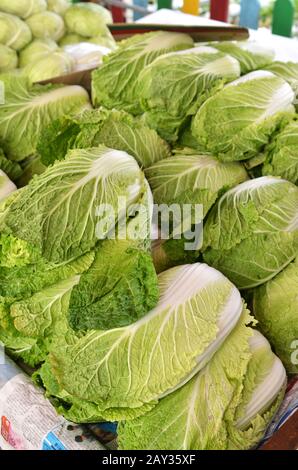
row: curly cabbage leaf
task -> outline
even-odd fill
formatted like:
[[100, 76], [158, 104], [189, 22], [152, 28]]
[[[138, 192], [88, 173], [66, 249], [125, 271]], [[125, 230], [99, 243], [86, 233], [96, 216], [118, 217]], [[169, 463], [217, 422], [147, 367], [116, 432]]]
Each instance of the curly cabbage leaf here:
[[87, 111], [75, 116], [66, 116], [58, 120], [54, 121], [48, 126], [42, 130], [37, 147], [37, 151], [41, 157], [43, 163], [46, 165], [52, 164], [55, 160], [59, 160], [63, 159], [70, 148], [78, 148], [95, 147], [102, 144], [115, 149], [125, 151], [131, 155], [136, 159], [140, 166], [145, 168], [155, 162], [170, 156], [170, 147], [156, 132], [148, 127], [142, 122], [123, 111], [113, 110], [99, 109]]

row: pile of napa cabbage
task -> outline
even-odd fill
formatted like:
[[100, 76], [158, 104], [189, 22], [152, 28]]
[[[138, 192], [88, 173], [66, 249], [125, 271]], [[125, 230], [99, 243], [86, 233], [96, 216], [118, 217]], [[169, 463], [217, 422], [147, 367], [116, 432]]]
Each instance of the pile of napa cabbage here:
[[102, 61], [102, 57], [116, 47], [107, 25], [112, 22], [112, 17], [109, 11], [99, 5], [92, 3], [78, 3], [73, 6], [69, 0], [0, 0], [0, 73], [11, 72], [27, 76], [32, 82], [36, 82], [64, 75], [85, 68], [98, 66]]

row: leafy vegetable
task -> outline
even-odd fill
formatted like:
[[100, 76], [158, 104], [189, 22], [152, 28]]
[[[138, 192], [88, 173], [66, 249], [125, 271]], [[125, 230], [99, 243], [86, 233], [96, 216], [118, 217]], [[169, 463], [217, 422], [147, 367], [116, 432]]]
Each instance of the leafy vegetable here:
[[[152, 189], [155, 203], [160, 205], [165, 204], [170, 208], [174, 204], [179, 204], [183, 219], [181, 227], [175, 223], [168, 239], [162, 239], [158, 242], [153, 244], [152, 252], [156, 269], [160, 272], [169, 267], [186, 262], [193, 262], [198, 256], [199, 245], [191, 250], [185, 250], [185, 244], [191, 241], [185, 238], [188, 231], [194, 232], [194, 227], [198, 222], [197, 218], [196, 205], [202, 205], [202, 220], [221, 194], [230, 188], [248, 179], [248, 175], [242, 164], [237, 162], [229, 163], [223, 163], [209, 155], [201, 155], [191, 150], [185, 149], [171, 157], [160, 161], [146, 169], [146, 176]], [[185, 210], [186, 204], [191, 205], [191, 215], [187, 214]]]
[[12, 70], [16, 68], [18, 64], [18, 59], [16, 51], [7, 46], [0, 44], [0, 73], [5, 72]]
[[83, 42], [87, 39], [84, 37], [74, 33], [69, 33], [71, 34], [67, 34], [60, 39], [59, 44], [62, 47], [67, 45], [81, 43], [79, 42]]
[[86, 91], [80, 86], [69, 86], [51, 85], [43, 86], [30, 84], [27, 78], [9, 76], [2, 79], [5, 86], [5, 102], [0, 108], [0, 136], [1, 144], [8, 157], [13, 160], [20, 161], [31, 155], [35, 154], [38, 137], [39, 132], [49, 124], [54, 119], [56, 119], [65, 114], [74, 113], [90, 107], [88, 95]]
[[86, 37], [90, 37], [105, 34], [107, 30], [106, 23], [113, 23], [111, 13], [100, 5], [88, 2], [88, 3], [80, 2], [68, 8], [65, 14], [65, 22], [68, 32], [77, 34]]
[[290, 264], [279, 274], [270, 281], [258, 288], [254, 290], [253, 309], [254, 313], [259, 322], [260, 327], [262, 331], [270, 341], [279, 356], [282, 360], [289, 373], [297, 374], [298, 370], [298, 365], [295, 361], [295, 355], [296, 341], [298, 337], [297, 306], [298, 278], [298, 264], [297, 259]]
[[52, 122], [49, 126], [43, 129], [40, 136], [37, 148], [43, 163], [47, 165], [53, 163], [56, 159], [61, 160], [70, 148], [84, 148], [103, 144], [111, 148], [125, 151], [134, 157], [142, 167], [146, 167], [157, 161], [170, 156], [170, 149], [166, 142], [161, 139], [155, 131], [150, 129], [144, 124], [123, 111], [101, 109], [87, 111], [75, 116], [68, 116]]
[[210, 155], [201, 155], [194, 152], [190, 154], [181, 152], [173, 156], [155, 163], [146, 170], [146, 176], [153, 192], [154, 201], [158, 204], [170, 204], [174, 203], [187, 204], [202, 204], [205, 216], [215, 202], [222, 192], [248, 179], [247, 172], [241, 163], [236, 162], [222, 163]]
[[0, 0], [0, 11], [14, 15], [18, 16], [21, 18], [26, 18], [30, 16], [40, 12], [46, 10], [47, 6], [46, 0]]
[[56, 51], [48, 54], [37, 60], [38, 61], [30, 62], [23, 70], [23, 74], [26, 75], [31, 82], [36, 82], [49, 79], [54, 77], [58, 77], [67, 74], [71, 72], [75, 65], [75, 61], [70, 54], [62, 51]]
[[227, 42], [211, 43], [210, 45], [218, 50], [230, 55], [236, 59], [240, 63], [241, 71], [243, 75], [258, 69], [262, 69], [273, 62], [274, 56], [274, 50], [272, 50], [263, 46], [258, 43], [250, 41], [244, 41], [242, 42]]
[[56, 334], [56, 330], [62, 319], [67, 317], [70, 293], [74, 285], [79, 282], [80, 274], [90, 266], [95, 254], [91, 252], [72, 262], [58, 266], [51, 265], [41, 261], [37, 264], [19, 268], [9, 269], [1, 268], [1, 276], [3, 280], [2, 291], [5, 296], [0, 309], [0, 338], [13, 355], [22, 359], [33, 366], [45, 360], [52, 341]]
[[[143, 176], [135, 160], [127, 154], [101, 146], [97, 148], [82, 150], [72, 150], [63, 161], [57, 162], [43, 173], [31, 181], [28, 186], [22, 189], [6, 209], [0, 221], [0, 228], [1, 232], [15, 237], [29, 244], [38, 253], [49, 261], [57, 263], [67, 261], [84, 254], [95, 246], [99, 236], [104, 238], [120, 219], [125, 216], [121, 211], [125, 210], [138, 201], [142, 194], [143, 189]], [[123, 210], [118, 207], [118, 200], [120, 196], [126, 198]], [[106, 208], [102, 215], [96, 213], [96, 208], [104, 203]], [[107, 220], [106, 224], [101, 228], [102, 233], [98, 233], [96, 229], [101, 220]], [[14, 250], [13, 242], [10, 250]]]
[[62, 17], [55, 13], [50, 11], [46, 11], [39, 13], [37, 13], [29, 17], [26, 21], [32, 32], [33, 37], [40, 39], [51, 39], [57, 41], [62, 38], [65, 32], [65, 28], [64, 23]]
[[[112, 418], [129, 418], [140, 415], [157, 404], [156, 400], [178, 388], [204, 367], [220, 346], [237, 322], [243, 309], [239, 292], [222, 274], [205, 265], [195, 264], [174, 268], [159, 275], [160, 300], [157, 306], [144, 317], [131, 325], [106, 331], [92, 330], [79, 338], [70, 333], [66, 336], [63, 330], [53, 345], [50, 357], [50, 368], [52, 376], [49, 383], [49, 369], [47, 373], [47, 381], [52, 395], [68, 396], [68, 402], [74, 397], [74, 407], [79, 399], [82, 408], [92, 406], [93, 414], [97, 409], [97, 417]], [[72, 419], [78, 420], [72, 412]], [[80, 412], [79, 420], [83, 420]]]
[[[81, 256], [68, 259], [63, 261], [60, 253], [59, 259], [50, 261], [41, 255], [36, 243], [31, 245], [2, 231], [0, 242], [1, 249], [0, 264], [0, 337], [12, 354], [23, 359], [31, 365], [35, 365], [45, 360], [53, 340], [60, 335], [61, 331], [74, 335], [68, 324], [69, 320], [76, 330], [125, 325], [141, 317], [157, 304], [158, 298], [157, 278], [149, 252], [152, 209], [153, 202], [148, 184], [144, 182], [143, 192], [138, 201], [136, 192], [134, 201], [139, 203], [128, 206], [128, 220], [125, 228], [124, 239], [120, 238], [123, 221], [118, 218], [117, 239], [99, 241], [94, 248]], [[77, 189], [78, 195], [95, 194], [94, 185], [101, 184], [102, 190], [107, 189], [109, 185], [116, 192], [116, 186], [126, 185], [129, 189], [129, 170], [135, 187], [141, 173], [136, 163], [131, 157], [123, 153], [103, 148], [97, 150], [97, 166], [102, 156], [102, 179], [93, 161], [91, 167], [94, 178], [93, 182], [88, 181], [88, 175], [82, 173], [78, 180], [79, 164], [84, 171], [84, 155], [79, 154], [77, 160], [68, 157], [63, 163], [64, 169], [68, 166], [68, 174], [60, 169], [59, 177], [57, 164], [45, 171], [43, 182], [53, 182], [44, 189], [38, 176], [25, 188], [21, 190], [2, 207], [2, 213], [5, 220], [15, 201], [26, 200], [26, 192], [30, 191], [31, 197], [27, 193], [28, 200], [34, 204], [34, 193], [42, 213], [43, 190], [47, 196], [52, 192], [52, 201], [47, 209], [51, 215], [57, 207], [57, 201], [65, 199], [65, 190], [73, 194]], [[82, 213], [77, 212], [78, 224], [82, 222], [88, 234], [88, 223], [82, 219]], [[96, 212], [98, 201], [94, 200], [94, 210], [90, 209], [90, 214], [98, 216], [99, 221], [104, 220]], [[98, 197], [102, 205], [106, 203], [105, 195], [98, 190]], [[65, 243], [69, 243], [68, 233], [75, 234], [73, 230], [65, 228]], [[45, 241], [50, 240], [52, 234], [43, 233]], [[120, 161], [113, 160], [113, 152], [119, 155]], [[53, 174], [57, 177], [57, 189], [53, 181]], [[39, 225], [45, 226], [41, 216]], [[82, 191], [82, 183], [86, 185], [84, 193]], [[71, 183], [69, 177], [75, 175]], [[57, 248], [63, 247], [63, 241]], [[128, 161], [132, 166], [130, 171]], [[77, 200], [77, 207], [81, 206]]]
[[[81, 274], [91, 266], [94, 260], [95, 254], [93, 250], [86, 254], [71, 261], [57, 264], [48, 262], [44, 259], [40, 258], [34, 263], [13, 267], [5, 267], [1, 266], [0, 271], [1, 286], [0, 291], [2, 299], [5, 298], [10, 300], [19, 301], [30, 298], [35, 294], [50, 286], [55, 285], [76, 275]], [[1, 248], [3, 249], [3, 244]]]
[[34, 63], [47, 56], [49, 53], [54, 52], [58, 49], [56, 42], [51, 39], [34, 39], [30, 44], [20, 51], [19, 58], [19, 66], [24, 67], [30, 63]]
[[3, 172], [7, 174], [7, 175], [11, 180], [15, 180], [19, 178], [22, 174], [22, 169], [20, 165], [16, 162], [11, 161], [7, 159], [1, 148], [0, 151], [0, 168]]
[[283, 80], [266, 71], [258, 71], [249, 74], [229, 84], [222, 90], [210, 98], [203, 104], [194, 118], [192, 126], [192, 131], [199, 144], [209, 151], [213, 153], [220, 159], [224, 161], [242, 160], [250, 158], [258, 154], [268, 142], [272, 134], [277, 131], [282, 122], [293, 115], [294, 111], [293, 104], [294, 94], [290, 86]]
[[138, 102], [137, 85], [138, 77], [141, 71], [156, 58], [165, 53], [177, 50], [187, 49], [193, 46], [193, 41], [188, 35], [184, 34], [159, 31], [135, 36], [126, 40], [121, 43], [119, 48], [104, 58], [104, 64], [92, 73], [92, 98], [95, 106], [103, 106], [109, 109], [115, 108], [124, 110], [136, 114], [140, 114], [141, 110]]
[[265, 153], [266, 157], [262, 170], [263, 175], [273, 175], [282, 177], [298, 185], [298, 153], [297, 149], [298, 139], [298, 121], [293, 121], [288, 124], [281, 132], [277, 134], [267, 148]]
[[16, 16], [0, 12], [0, 43], [5, 45], [17, 51], [21, 50], [24, 47], [31, 41], [32, 37], [31, 31], [27, 24]]
[[137, 93], [140, 98], [141, 106], [145, 113], [145, 121], [161, 135], [168, 140], [173, 141], [177, 140], [179, 132], [189, 116], [194, 115], [205, 100], [216, 91], [222, 88], [224, 83], [234, 80], [240, 76], [239, 63], [233, 58], [206, 46], [202, 46], [184, 51], [174, 52], [157, 58], [142, 71], [139, 76]]
[[48, 10], [58, 14], [62, 16], [64, 15], [66, 11], [71, 5], [71, 1], [69, 0], [47, 0], [47, 4]]
[[[157, 304], [158, 298], [158, 290], [156, 284], [156, 275], [150, 254], [133, 246], [130, 240], [106, 240], [99, 248], [92, 266], [82, 277], [78, 284], [72, 291], [69, 314], [71, 327], [76, 330], [109, 329], [127, 325], [141, 317]], [[121, 262], [121, 270], [118, 269]]]
[[236, 409], [236, 413], [235, 418], [237, 431], [231, 433], [230, 446], [233, 449], [237, 448], [242, 440], [246, 444], [247, 438], [249, 439], [254, 431], [258, 432], [257, 439], [254, 438], [253, 444], [257, 444], [265, 430], [267, 425], [272, 419], [280, 404], [283, 397], [287, 380], [286, 372], [279, 358], [272, 353], [269, 342], [259, 332], [254, 330], [253, 336], [249, 340], [250, 349], [252, 356], [245, 374], [242, 393], [241, 400]]
[[[258, 443], [281, 401], [286, 377], [285, 372], [278, 358], [272, 353], [269, 343], [257, 332], [252, 333], [251, 328], [246, 327], [242, 319], [235, 328], [205, 368], [184, 386], [170, 395], [162, 399], [154, 409], [145, 415], [133, 420], [121, 423], [118, 429], [120, 449], [212, 450], [247, 449]], [[244, 418], [238, 418], [242, 411]]]
[[298, 91], [298, 64], [293, 62], [283, 62], [275, 61], [268, 65], [264, 69], [273, 73], [288, 82], [291, 86], [297, 95]]
[[[17, 186], [20, 187], [26, 186], [33, 177], [35, 175], [39, 175], [43, 173], [45, 171], [46, 167], [47, 166], [43, 165], [38, 155], [33, 155], [35, 156], [30, 157], [22, 162], [22, 171], [17, 180]], [[18, 164], [15, 162], [10, 162], [13, 164]]]
[[204, 260], [209, 264], [219, 269], [233, 282], [241, 289], [254, 287], [262, 284], [271, 279], [281, 271], [296, 257], [298, 246], [298, 219], [297, 215], [298, 201], [298, 188], [288, 181], [269, 176], [254, 179], [243, 183], [225, 193], [211, 211], [204, 226]]

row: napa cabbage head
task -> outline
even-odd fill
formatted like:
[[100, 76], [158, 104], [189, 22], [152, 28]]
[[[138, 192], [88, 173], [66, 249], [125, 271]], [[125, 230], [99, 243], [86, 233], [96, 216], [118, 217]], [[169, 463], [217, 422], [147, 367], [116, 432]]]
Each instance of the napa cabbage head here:
[[72, 56], [66, 52], [62, 51], [55, 51], [41, 57], [37, 61], [33, 61], [28, 64], [23, 68], [22, 73], [33, 83], [68, 74], [74, 69], [76, 62]]
[[143, 416], [119, 424], [118, 429], [118, 442], [121, 450], [144, 449], [165, 450], [209, 450], [248, 449], [256, 445], [263, 436], [267, 427], [278, 408], [284, 395], [286, 373], [279, 359], [272, 353], [268, 341], [257, 332], [246, 326], [250, 317], [243, 315], [223, 344], [206, 366], [194, 377], [182, 387], [159, 401], [156, 407]]
[[88, 3], [79, 2], [69, 7], [65, 13], [65, 23], [68, 32], [77, 34], [84, 37], [90, 37], [105, 34], [107, 29], [106, 25], [113, 22], [111, 14], [108, 10], [97, 4], [88, 2]]
[[[42, 375], [49, 394], [62, 398], [67, 397], [68, 406], [63, 409], [63, 413], [74, 421], [95, 419], [95, 416], [107, 419], [128, 419], [143, 414], [154, 407], [158, 400], [182, 386], [207, 364], [236, 325], [244, 309], [239, 292], [222, 274], [203, 264], [193, 264], [174, 268], [159, 275], [160, 300], [156, 307], [141, 319], [129, 326], [105, 331], [91, 330], [77, 338], [71, 333], [59, 335], [54, 342]], [[86, 367], [89, 371], [88, 377], [80, 372]], [[96, 386], [99, 380], [102, 387]], [[119, 370], [123, 371], [119, 379]]]
[[20, 51], [19, 56], [19, 65], [21, 68], [24, 67], [30, 63], [38, 61], [46, 56], [50, 53], [58, 50], [58, 46], [54, 40], [50, 39], [34, 39], [30, 44]]
[[157, 277], [150, 251], [151, 222], [153, 207], [153, 199], [148, 183], [145, 183], [144, 194], [135, 208], [130, 208], [129, 219], [121, 234], [119, 225], [116, 239], [108, 239], [98, 244], [93, 262], [89, 269], [82, 275], [79, 283], [74, 288], [71, 295], [68, 316], [69, 325], [76, 331], [95, 329], [110, 329], [128, 325], [143, 317], [149, 311], [156, 306], [159, 296]]
[[[59, 263], [68, 261], [93, 249], [99, 238], [104, 239], [120, 220], [125, 217], [129, 207], [137, 202], [143, 193], [144, 177], [136, 161], [126, 153], [100, 146], [98, 148], [71, 150], [63, 161], [57, 162], [40, 175], [33, 178], [29, 185], [19, 190], [17, 195], [5, 209], [1, 215], [0, 230], [2, 234], [8, 236], [11, 243], [10, 250], [14, 254], [14, 245], [19, 241], [26, 246], [26, 250], [33, 250], [39, 255], [51, 262]], [[122, 197], [122, 206], [118, 201]], [[20, 253], [20, 259], [25, 256]], [[102, 220], [102, 225], [98, 226]]]
[[248, 179], [248, 175], [243, 165], [238, 162], [230, 162], [226, 163], [222, 162], [210, 155], [199, 154], [191, 150], [186, 149], [179, 151], [174, 155], [155, 163], [146, 169], [145, 173], [153, 192], [154, 201], [158, 204], [168, 204], [177, 203], [182, 205], [187, 203], [203, 205], [203, 212], [205, 216], [221, 194], [225, 191], [239, 184]]
[[2, 44], [0, 44], [0, 73], [7, 72], [17, 68], [18, 64], [18, 59], [17, 52], [11, 48]]
[[47, 9], [62, 16], [64, 16], [64, 15], [66, 11], [71, 5], [71, 1], [69, 0], [47, 0]]
[[282, 360], [287, 370], [291, 374], [297, 374], [298, 370], [297, 356], [298, 342], [297, 302], [298, 300], [298, 260], [296, 259], [281, 272], [270, 281], [254, 290], [253, 301], [253, 312], [259, 322], [259, 327], [270, 341], [276, 352]]
[[33, 37], [39, 39], [51, 39], [55, 41], [59, 41], [65, 33], [65, 27], [63, 19], [60, 15], [50, 11], [46, 11], [39, 13], [35, 14], [29, 17], [26, 21], [27, 24], [31, 30]]
[[[168, 213], [168, 207], [179, 207], [183, 218], [182, 222], [173, 218], [173, 223], [170, 234], [160, 234], [160, 240], [153, 242], [152, 249], [156, 269], [160, 272], [168, 267], [194, 260], [198, 257], [202, 239], [195, 240], [195, 232], [201, 230], [199, 225], [219, 197], [230, 188], [248, 179], [248, 175], [243, 165], [238, 162], [223, 163], [210, 155], [201, 155], [189, 149], [185, 149], [168, 158], [155, 163], [145, 170], [145, 174], [152, 189], [155, 203], [159, 204], [161, 208], [166, 204], [165, 217]], [[193, 237], [193, 250], [186, 249], [191, 241], [191, 232]], [[186, 207], [190, 207], [190, 211], [186, 213]], [[162, 233], [162, 218], [160, 228]]]
[[47, 0], [0, 0], [0, 11], [13, 15], [15, 15], [21, 18], [26, 18], [37, 13], [47, 10]]
[[62, 47], [69, 45], [76, 44], [86, 41], [86, 38], [83, 37], [74, 33], [70, 33], [65, 35], [60, 39], [59, 44], [59, 46]]
[[3, 44], [17, 51], [18, 51], [25, 47], [32, 39], [32, 34], [30, 29], [26, 23], [16, 16], [0, 12], [0, 44]]
[[194, 118], [192, 124], [192, 132], [199, 145], [216, 155], [220, 159], [224, 161], [245, 160], [257, 155], [268, 143], [272, 134], [276, 132], [285, 120], [292, 118], [294, 111], [293, 103], [295, 96], [293, 90], [287, 82], [268, 71], [256, 71], [246, 75], [227, 85], [203, 104]]
[[296, 95], [298, 94], [298, 66], [297, 62], [285, 62], [275, 61], [263, 68], [273, 73], [288, 82], [291, 86]]
[[201, 46], [188, 50], [175, 52], [167, 54], [156, 59], [141, 72], [138, 79], [138, 87], [137, 91], [144, 114], [145, 122], [158, 131], [161, 136], [171, 141], [177, 140], [180, 131], [190, 117], [196, 113], [202, 103], [210, 96], [223, 87], [224, 83], [234, 80], [240, 76], [240, 69], [238, 61], [232, 57], [224, 54], [209, 46]]
[[26, 77], [7, 76], [1, 78], [5, 91], [5, 102], [0, 108], [0, 135], [1, 145], [8, 158], [15, 161], [20, 161], [35, 154], [39, 132], [50, 124], [54, 120], [65, 114], [76, 113], [82, 110], [90, 108], [88, 93], [81, 86], [41, 85], [32, 85]]
[[170, 156], [170, 147], [158, 134], [143, 123], [124, 111], [112, 110], [107, 110], [103, 108], [93, 110], [89, 110], [73, 116], [65, 116], [58, 120], [52, 121], [40, 134], [37, 149], [42, 161], [44, 165], [49, 165], [56, 160], [60, 160], [64, 158], [68, 150], [72, 148], [79, 148], [94, 147], [103, 144], [111, 148], [125, 151], [134, 157], [141, 167], [145, 168], [157, 161], [161, 160]]
[[275, 54], [273, 49], [264, 46], [256, 42], [250, 41], [227, 42], [223, 41], [218, 43], [211, 43], [210, 45], [215, 48], [235, 58], [239, 62], [241, 69], [241, 74], [243, 75], [258, 69], [262, 69], [273, 62]]
[[115, 108], [125, 110], [135, 114], [141, 114], [142, 111], [138, 102], [137, 84], [139, 75], [143, 69], [155, 59], [161, 55], [175, 50], [190, 49], [193, 45], [193, 40], [187, 34], [158, 31], [135, 36], [121, 42], [119, 48], [104, 58], [104, 64], [92, 73], [92, 96], [93, 102], [96, 107], [103, 106], [110, 109]]
[[[0, 290], [0, 338], [13, 355], [24, 360], [33, 366], [45, 360], [55, 336], [69, 331], [73, 333], [72, 327], [82, 335], [81, 330], [85, 331], [91, 328], [112, 328], [129, 324], [145, 315], [150, 309], [155, 307], [159, 296], [157, 279], [150, 253], [150, 229], [153, 201], [149, 186], [145, 184], [144, 193], [140, 201], [142, 207], [135, 211], [130, 207], [129, 219], [127, 223], [125, 237], [105, 240], [98, 243], [94, 250], [67, 262], [52, 263], [42, 258], [37, 258], [34, 263], [12, 267], [0, 266], [1, 285]], [[20, 343], [27, 345], [20, 349]]]
[[96, 44], [97, 45], [108, 48], [110, 50], [116, 50], [117, 46], [116, 42], [113, 37], [110, 33], [108, 29], [103, 35], [98, 35], [90, 38], [86, 37], [73, 33], [68, 33], [59, 41], [59, 45], [62, 47], [75, 44], [84, 43]]
[[298, 242], [298, 188], [293, 184], [280, 178], [267, 176], [258, 178], [242, 183], [224, 194], [211, 211], [204, 226], [204, 240], [203, 249], [205, 262], [222, 271], [238, 288], [245, 289], [258, 286], [270, 280], [285, 268], [297, 256]]

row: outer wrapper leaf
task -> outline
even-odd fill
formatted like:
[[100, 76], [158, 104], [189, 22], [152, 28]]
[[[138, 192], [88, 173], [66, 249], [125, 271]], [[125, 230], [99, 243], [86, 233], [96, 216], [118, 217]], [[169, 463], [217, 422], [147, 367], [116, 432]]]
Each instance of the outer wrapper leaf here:
[[117, 50], [105, 57], [102, 66], [92, 73], [92, 100], [95, 107], [103, 106], [109, 109], [117, 108], [136, 114], [141, 114], [136, 87], [139, 74], [144, 68], [156, 58], [161, 55], [171, 51], [185, 49], [192, 47], [193, 43], [192, 39], [186, 34], [174, 33], [159, 31], [135, 36], [122, 42]]
[[182, 128], [187, 122], [188, 118], [196, 113], [202, 103], [210, 96], [223, 87], [224, 83], [234, 80], [240, 76], [240, 70], [239, 63], [233, 58], [206, 46], [172, 53], [157, 58], [143, 70], [139, 76], [137, 92], [140, 98], [140, 103], [145, 114], [144, 118], [146, 123], [168, 141], [176, 141]]
[[45, 86], [37, 85], [30, 85], [26, 78], [22, 77], [0, 77], [4, 81], [5, 93], [5, 103], [0, 106], [0, 136], [1, 144], [8, 158], [17, 161], [21, 161], [35, 153], [38, 139], [39, 132], [49, 124], [53, 120], [65, 114], [74, 113], [90, 107], [90, 105], [87, 92], [80, 86], [65, 86], [49, 85]]
[[269, 72], [259, 71], [247, 75], [231, 83], [218, 93], [207, 100], [201, 107], [193, 120], [192, 131], [199, 144], [223, 161], [245, 160], [251, 158], [260, 152], [269, 142], [270, 137], [276, 132], [285, 121], [293, 116], [294, 112], [293, 101], [295, 96], [289, 84]]

